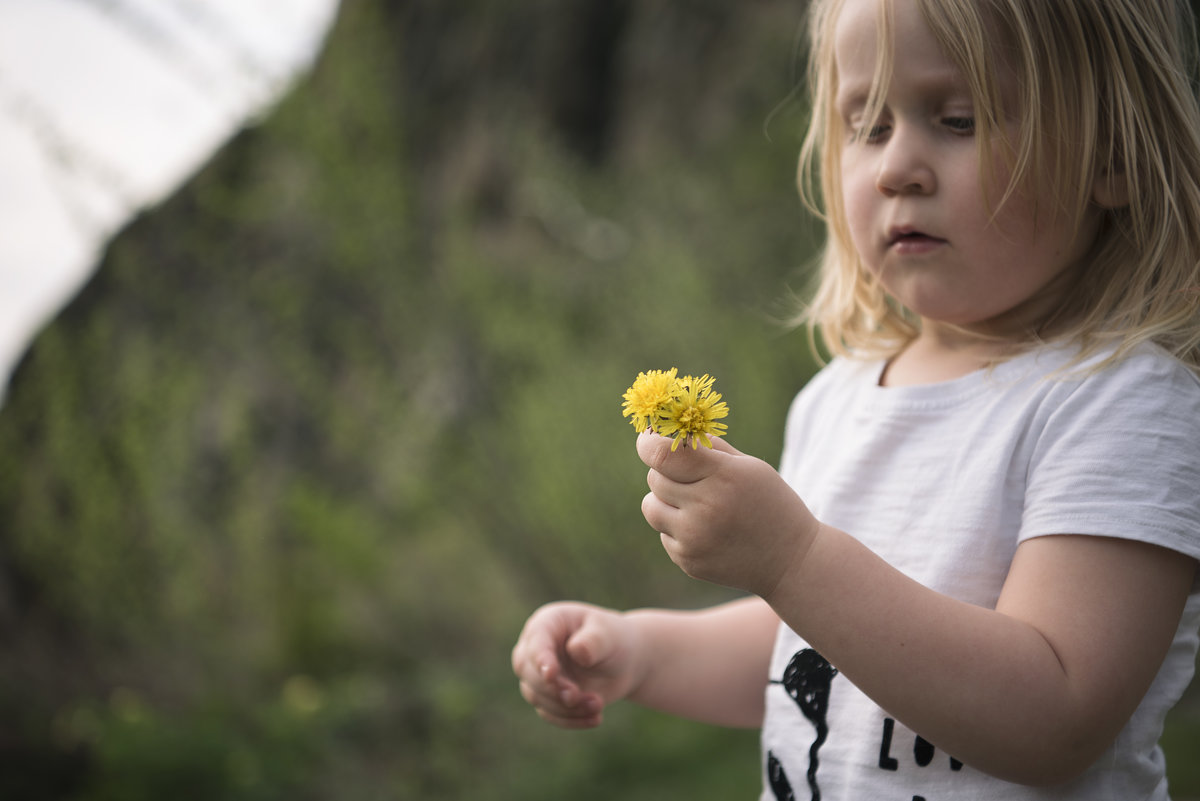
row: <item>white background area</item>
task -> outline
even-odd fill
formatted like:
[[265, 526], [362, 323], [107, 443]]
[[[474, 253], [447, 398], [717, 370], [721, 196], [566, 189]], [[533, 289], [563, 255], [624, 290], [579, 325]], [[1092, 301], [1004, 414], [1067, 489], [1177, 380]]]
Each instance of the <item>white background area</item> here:
[[200, 167], [230, 136], [268, 111], [314, 59], [337, 13], [337, 0], [0, 0], [0, 397], [13, 368], [40, 328], [74, 295], [93, 272], [109, 239], [142, 209], [160, 202]]

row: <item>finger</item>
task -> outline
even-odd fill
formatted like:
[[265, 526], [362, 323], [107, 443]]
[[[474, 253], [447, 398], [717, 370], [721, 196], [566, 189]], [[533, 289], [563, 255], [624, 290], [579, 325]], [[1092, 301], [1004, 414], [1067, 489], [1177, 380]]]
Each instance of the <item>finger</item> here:
[[609, 610], [599, 610], [584, 617], [582, 624], [568, 639], [564, 646], [564, 661], [572, 672], [579, 670], [581, 678], [591, 676], [602, 678], [622, 674], [626, 668], [630, 650], [630, 628], [627, 620], [622, 614]]
[[643, 499], [641, 507], [644, 518], [655, 531], [662, 533], [668, 533], [674, 530], [676, 522], [681, 513], [679, 509], [665, 502], [651, 491]]
[[571, 676], [571, 666], [563, 661], [571, 658], [560, 644], [571, 627], [568, 611], [556, 609], [537, 613], [527, 624], [514, 650], [513, 657], [514, 673], [525, 683], [543, 695], [556, 697], [567, 690], [578, 692], [579, 688]]
[[599, 616], [585, 619], [584, 625], [569, 638], [565, 647], [567, 655], [572, 662], [584, 669], [593, 668], [607, 660], [613, 650], [614, 644], [613, 636], [610, 628], [602, 624]]
[[583, 692], [573, 685], [566, 688], [561, 688], [554, 684], [534, 681], [521, 681], [519, 685], [522, 697], [534, 707], [547, 710], [558, 716], [579, 716], [590, 713], [589, 694]]
[[553, 682], [562, 673], [553, 636], [545, 628], [530, 626], [522, 634], [513, 650], [513, 670], [519, 677]]
[[713, 445], [713, 450], [735, 456], [740, 456], [744, 454], [726, 441], [723, 437], [713, 436], [709, 436], [710, 441]]
[[686, 484], [698, 481], [712, 474], [717, 468], [718, 460], [727, 455], [702, 446], [693, 448], [683, 441], [672, 451], [673, 440], [648, 431], [638, 436], [637, 447], [639, 456], [648, 467], [679, 483]]
[[519, 684], [520, 693], [524, 700], [536, 708], [549, 708], [561, 705], [561, 699], [558, 693], [548, 691], [545, 683], [533, 683], [523, 680]]
[[648, 471], [647, 478], [647, 484], [652, 494], [664, 503], [675, 508], [679, 508], [683, 501], [683, 493], [680, 491], [689, 485], [682, 485], [668, 478], [658, 471], [653, 469]]
[[603, 700], [595, 693], [585, 693], [575, 689], [558, 692], [546, 692], [543, 687], [533, 686], [525, 682], [520, 682], [520, 694], [538, 713], [542, 718], [559, 725], [570, 725], [576, 727], [597, 724], [603, 709]]
[[530, 703], [536, 706], [550, 709], [569, 710], [585, 702], [586, 698], [595, 694], [586, 692], [577, 681], [569, 676], [565, 665], [559, 670], [541, 670], [532, 665], [518, 674], [522, 693]]
[[678, 565], [681, 558], [677, 555], [679, 550], [679, 542], [669, 534], [664, 532], [660, 532], [660, 543], [670, 559]]
[[561, 714], [552, 710], [535, 707], [537, 714], [545, 721], [564, 729], [582, 729], [593, 728], [600, 725], [603, 720], [603, 710], [588, 711], [583, 714]]

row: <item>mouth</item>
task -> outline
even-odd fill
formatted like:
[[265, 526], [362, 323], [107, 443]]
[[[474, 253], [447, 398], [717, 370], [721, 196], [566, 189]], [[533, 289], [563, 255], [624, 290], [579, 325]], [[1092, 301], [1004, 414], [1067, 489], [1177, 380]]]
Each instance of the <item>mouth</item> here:
[[945, 240], [914, 228], [906, 227], [898, 227], [889, 230], [886, 242], [888, 248], [898, 247], [903, 249], [920, 248], [926, 248], [945, 243]]

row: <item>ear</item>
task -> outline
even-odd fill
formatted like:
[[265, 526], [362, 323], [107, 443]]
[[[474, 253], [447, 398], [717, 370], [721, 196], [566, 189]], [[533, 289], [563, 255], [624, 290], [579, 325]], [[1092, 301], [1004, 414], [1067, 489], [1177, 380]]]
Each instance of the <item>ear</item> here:
[[1129, 190], [1125, 172], [1117, 168], [1097, 170], [1092, 189], [1092, 201], [1102, 208], [1109, 209], [1120, 208], [1129, 205]]

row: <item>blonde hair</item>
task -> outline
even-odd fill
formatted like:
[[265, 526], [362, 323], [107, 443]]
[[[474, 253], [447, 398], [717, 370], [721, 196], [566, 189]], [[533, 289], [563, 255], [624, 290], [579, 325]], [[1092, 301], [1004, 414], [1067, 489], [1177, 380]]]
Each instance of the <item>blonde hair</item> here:
[[[982, 165], [997, 145], [1012, 164], [1012, 182], [999, 193], [997, 208], [1020, 186], [1033, 186], [1047, 203], [1077, 221], [1082, 218], [1098, 179], [1121, 187], [1128, 200], [1107, 210], [1086, 264], [1058, 310], [1029, 336], [1029, 342], [1072, 342], [1080, 345], [1080, 361], [1102, 348], [1114, 348], [1113, 360], [1145, 341], [1154, 341], [1200, 373], [1200, 111], [1195, 92], [1195, 24], [1185, 1], [1157, 0], [914, 0], [947, 55], [963, 72], [972, 93]], [[842, 208], [839, 161], [842, 123], [833, 106], [837, 85], [832, 35], [843, 0], [813, 0], [810, 13], [809, 87], [813, 115], [801, 152], [798, 180], [804, 201], [826, 220], [827, 234], [815, 297], [801, 318], [834, 354], [874, 357], [894, 355], [917, 335], [920, 323], [885, 292], [864, 268], [852, 244]], [[888, 79], [890, 0], [883, 0], [880, 19], [880, 61], [869, 109], [878, 107]], [[996, 81], [1001, 69], [1012, 70], [1018, 90], [1014, 109], [1004, 110]], [[993, 137], [1006, 115], [1020, 120], [1019, 134], [1009, 142]]]

